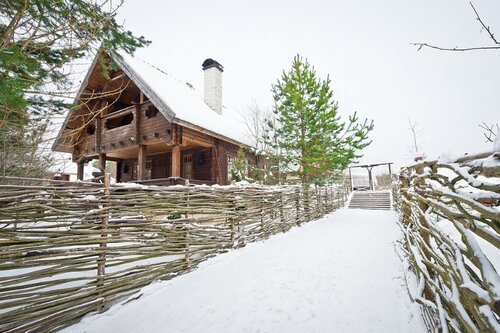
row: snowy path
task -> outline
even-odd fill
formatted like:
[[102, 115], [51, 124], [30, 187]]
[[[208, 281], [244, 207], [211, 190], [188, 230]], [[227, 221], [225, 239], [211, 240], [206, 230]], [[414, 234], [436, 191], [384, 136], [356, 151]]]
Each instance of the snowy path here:
[[409, 301], [402, 277], [404, 268], [394, 250], [394, 241], [400, 237], [400, 232], [395, 223], [396, 215], [392, 211], [341, 210], [322, 219], [294, 229], [287, 233], [274, 236], [267, 241], [248, 245], [244, 248], [221, 255], [204, 263], [195, 271], [166, 282], [156, 283], [144, 288], [142, 297], [125, 305], [117, 305], [104, 314], [87, 317], [78, 324], [68, 328], [66, 332], [284, 332], [425, 332], [415, 305]]

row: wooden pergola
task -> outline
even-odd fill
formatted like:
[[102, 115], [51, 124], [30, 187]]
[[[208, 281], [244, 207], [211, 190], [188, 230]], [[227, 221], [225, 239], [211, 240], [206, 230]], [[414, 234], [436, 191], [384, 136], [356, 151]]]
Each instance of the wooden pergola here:
[[392, 179], [392, 171], [391, 166], [394, 162], [389, 162], [385, 163], [370, 164], [362, 165], [358, 165], [350, 166], [349, 169], [349, 175], [351, 182], [351, 190], [353, 190], [353, 186], [351, 170], [353, 168], [366, 168], [368, 172], [370, 190], [372, 191], [374, 190], [372, 174], [372, 169], [377, 166], [386, 165], [388, 166], [389, 175], [391, 176], [391, 181]]

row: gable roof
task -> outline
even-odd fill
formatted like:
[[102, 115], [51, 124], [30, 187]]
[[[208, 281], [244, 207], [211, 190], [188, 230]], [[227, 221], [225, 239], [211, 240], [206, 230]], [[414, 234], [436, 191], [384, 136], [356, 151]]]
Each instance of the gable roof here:
[[187, 127], [199, 127], [208, 130], [217, 136], [221, 136], [243, 144], [250, 145], [246, 132], [246, 128], [241, 117], [230, 110], [224, 109], [221, 115], [211, 109], [203, 100], [194, 87], [189, 83], [179, 80], [163, 71], [143, 61], [128, 55], [125, 55], [120, 58], [115, 56], [114, 59], [134, 82], [156, 106], [156, 100], [155, 96], [159, 98], [159, 103], [163, 103], [168, 111], [172, 112], [174, 118], [168, 118], [169, 112], [165, 116], [174, 123], [178, 123]]
[[[156, 107], [167, 120], [173, 123], [197, 130], [201, 130], [217, 138], [239, 145], [253, 146], [247, 133], [247, 129], [241, 116], [230, 110], [224, 109], [222, 114], [218, 114], [209, 107], [191, 84], [180, 80], [146, 62], [128, 55], [111, 55], [112, 58], [125, 73]], [[68, 152], [60, 142], [65, 129], [74, 111], [70, 109], [53, 145], [53, 150]], [[78, 102], [90, 75], [97, 65], [96, 56], [75, 100]]]

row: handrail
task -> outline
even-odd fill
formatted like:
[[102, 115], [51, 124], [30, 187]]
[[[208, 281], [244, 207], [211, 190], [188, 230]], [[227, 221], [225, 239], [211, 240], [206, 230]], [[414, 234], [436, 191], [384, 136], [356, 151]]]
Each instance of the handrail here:
[[122, 116], [134, 110], [135, 106], [134, 105], [129, 107], [128, 107], [103, 116], [102, 119], [106, 119], [104, 120], [116, 118], [120, 116]]

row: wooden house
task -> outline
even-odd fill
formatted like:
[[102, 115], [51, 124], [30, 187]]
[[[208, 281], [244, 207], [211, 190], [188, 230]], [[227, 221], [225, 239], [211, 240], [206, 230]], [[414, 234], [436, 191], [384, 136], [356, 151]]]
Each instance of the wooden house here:
[[[101, 55], [95, 58], [76, 98], [76, 107], [68, 113], [53, 146], [54, 151], [71, 153], [73, 161], [78, 164], [78, 178], [82, 180], [84, 163], [97, 158], [103, 171], [106, 161], [117, 161], [117, 182], [133, 181], [160, 184], [182, 183], [185, 179], [191, 184], [228, 184], [231, 180], [231, 167], [239, 148], [248, 146], [244, 122], [222, 107], [222, 80], [223, 66], [211, 58], [204, 61], [202, 67], [204, 74], [204, 98], [200, 96], [191, 84], [184, 82], [149, 64], [129, 56]], [[256, 164], [256, 158], [252, 154], [246, 153], [249, 164]], [[107, 74], [100, 68], [103, 63], [112, 65]]]

